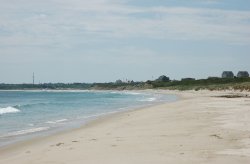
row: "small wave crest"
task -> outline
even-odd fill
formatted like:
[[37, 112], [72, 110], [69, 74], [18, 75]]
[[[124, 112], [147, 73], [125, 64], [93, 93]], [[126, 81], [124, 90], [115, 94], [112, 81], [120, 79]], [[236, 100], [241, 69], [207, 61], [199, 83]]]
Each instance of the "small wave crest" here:
[[15, 113], [20, 112], [20, 110], [16, 108], [9, 106], [10, 107], [0, 108], [0, 115], [6, 114], [9, 113]]
[[118, 94], [131, 95], [139, 95], [143, 94], [138, 92], [124, 91], [113, 91], [109, 93], [114, 94]]
[[69, 119], [59, 119], [61, 120], [49, 121], [45, 122], [49, 124], [54, 124], [64, 122], [68, 120]]
[[149, 98], [141, 100], [139, 101], [143, 101], [146, 102], [144, 101], [148, 102], [152, 102], [158, 100], [156, 98], [152, 97], [153, 98]]
[[8, 135], [2, 136], [0, 137], [8, 137], [22, 135], [28, 134], [41, 131], [47, 130], [50, 128], [48, 127], [39, 127], [37, 128], [27, 129], [13, 132], [6, 134]]
[[124, 92], [124, 94], [131, 95], [141, 95], [143, 93], [135, 92]]
[[16, 107], [17, 107], [21, 109], [24, 108], [24, 109], [29, 108], [31, 108], [35, 106], [43, 106], [50, 105], [50, 103], [47, 103], [44, 102], [40, 103], [32, 103], [19, 105], [13, 106]]

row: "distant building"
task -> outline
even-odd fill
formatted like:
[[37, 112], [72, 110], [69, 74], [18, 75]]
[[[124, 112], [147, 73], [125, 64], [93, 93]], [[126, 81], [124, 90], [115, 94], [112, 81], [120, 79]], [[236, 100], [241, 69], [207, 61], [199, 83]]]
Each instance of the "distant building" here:
[[224, 71], [222, 74], [222, 78], [234, 78], [234, 73], [231, 71]]
[[238, 78], [242, 78], [249, 77], [249, 73], [246, 71], [239, 71], [237, 75]]
[[118, 79], [120, 80], [116, 80], [116, 82], [114, 83], [119, 84], [123, 83], [122, 80]]
[[166, 82], [169, 82], [170, 80], [170, 78], [164, 75], [160, 76], [157, 80], [156, 78], [156, 81]]

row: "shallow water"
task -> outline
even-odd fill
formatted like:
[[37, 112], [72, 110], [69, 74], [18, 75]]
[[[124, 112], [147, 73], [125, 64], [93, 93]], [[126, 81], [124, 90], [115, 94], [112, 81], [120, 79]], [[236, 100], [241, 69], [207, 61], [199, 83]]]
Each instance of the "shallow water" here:
[[43, 135], [50, 132], [54, 132], [69, 128], [77, 127], [85, 123], [85, 122], [103, 115], [131, 109], [165, 101], [173, 101], [177, 98], [172, 95], [167, 95], [142, 92], [123, 92], [105, 91], [0, 91], [0, 146], [36, 135]]

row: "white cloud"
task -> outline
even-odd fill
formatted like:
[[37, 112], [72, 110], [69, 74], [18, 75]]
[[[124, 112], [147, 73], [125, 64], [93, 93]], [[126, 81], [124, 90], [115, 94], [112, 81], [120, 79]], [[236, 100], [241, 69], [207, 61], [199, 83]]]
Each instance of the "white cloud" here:
[[94, 0], [90, 1], [74, 0], [69, 1], [63, 0], [45, 0], [40, 2], [28, 0], [17, 1], [11, 0], [7, 2], [1, 2], [0, 11], [1, 9], [0, 20], [0, 43], [2, 46], [21, 45], [47, 45], [65, 43], [71, 44], [71, 41], [75, 42], [79, 39], [84, 39], [88, 40], [95, 39], [106, 38], [106, 37], [115, 39], [124, 38], [131, 38], [136, 37], [165, 39], [170, 40], [212, 40], [225, 42], [231, 44], [250, 44], [250, 11], [239, 11], [216, 9], [177, 7], [142, 7], [128, 6], [122, 1], [118, 2], [114, 0]]

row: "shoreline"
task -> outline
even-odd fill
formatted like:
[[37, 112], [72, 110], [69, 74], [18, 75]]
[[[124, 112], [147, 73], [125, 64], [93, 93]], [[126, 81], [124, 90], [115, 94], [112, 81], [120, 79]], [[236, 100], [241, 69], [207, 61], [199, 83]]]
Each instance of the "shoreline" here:
[[[9, 149], [13, 147], [19, 147], [19, 145], [24, 145], [31, 142], [37, 142], [37, 141], [52, 137], [54, 136], [61, 135], [68, 133], [69, 133], [83, 129], [89, 126], [92, 126], [92, 124], [96, 124], [96, 122], [102, 122], [103, 120], [107, 120], [110, 118], [125, 114], [133, 111], [142, 110], [146, 108], [160, 105], [165, 104], [164, 102], [160, 103], [159, 101], [158, 103], [145, 106], [141, 107], [130, 108], [126, 110], [122, 111], [116, 111], [108, 113], [102, 114], [99, 116], [94, 116], [88, 120], [87, 120], [83, 123], [79, 125], [75, 125], [76, 127], [69, 128], [57, 130], [55, 131], [52, 130], [40, 131], [37, 133], [46, 133], [44, 134], [35, 134], [36, 132], [30, 136], [26, 139], [23, 139], [8, 143], [8, 144], [1, 146], [0, 147], [0, 155], [1, 153], [1, 152]], [[46, 132], [46, 131], [50, 131], [51, 132]], [[172, 102], [168, 102], [166, 103], [170, 103]]]
[[[94, 115], [89, 116], [84, 120], [82, 120], [77, 123], [69, 122], [72, 126], [63, 127], [59, 127], [52, 129], [49, 128], [48, 130], [40, 131], [32, 133], [25, 134], [20, 136], [9, 136], [14, 138], [14, 140], [13, 141], [9, 141], [5, 144], [4, 142], [0, 147], [0, 153], [1, 155], [1, 151], [8, 149], [12, 147], [16, 147], [17, 145], [21, 145], [35, 141], [46, 138], [56, 135], [61, 134], [68, 133], [72, 131], [80, 129], [84, 127], [97, 121], [112, 117], [125, 113], [138, 110], [142, 110], [142, 109], [167, 103], [175, 101], [178, 101], [178, 96], [177, 96], [173, 94], [163, 93], [158, 92], [160, 91], [147, 90], [137, 91], [123, 90], [125, 91], [114, 90], [114, 92], [125, 93], [146, 93], [152, 94], [167, 95], [173, 98], [170, 99], [166, 101], [151, 102], [154, 104], [143, 104], [129, 107], [123, 110], [117, 110], [106, 113], [102, 113]], [[16, 91], [32, 91], [37, 92], [35, 91], [56, 92], [79, 92], [110, 92], [110, 90], [15, 90]], [[4, 90], [0, 90], [0, 92], [2, 91]], [[176, 100], [171, 100], [174, 99]]]
[[[176, 98], [176, 100], [175, 101], [165, 102], [157, 102], [157, 103], [139, 107], [130, 108], [126, 110], [122, 111], [117, 111], [109, 113], [106, 113], [103, 115], [98, 116], [91, 119], [80, 125], [76, 128], [69, 128], [62, 130], [57, 131], [42, 135], [36, 135], [33, 137], [26, 139], [14, 142], [0, 147], [0, 156], [1, 154], [1, 153], [5, 153], [16, 149], [33, 143], [40, 142], [44, 140], [47, 140], [51, 138], [63, 135], [70, 133], [72, 133], [83, 130], [86, 128], [88, 128], [109, 120], [110, 119], [123, 116], [124, 115], [137, 111], [146, 109], [148, 108], [160, 106], [165, 104], [172, 103], [176, 101], [181, 98]], [[169, 94], [167, 95], [171, 95], [173, 94]]]
[[[250, 103], [250, 98], [233, 98], [233, 99], [214, 97], [226, 94], [233, 94], [236, 92], [206, 91], [175, 91], [153, 90], [151, 92], [163, 92], [169, 94], [174, 94], [178, 96], [180, 100], [141, 108], [135, 110], [116, 113], [92, 121], [79, 128], [46, 137], [38, 138], [4, 149], [0, 150], [1, 157], [0, 162], [11, 163], [32, 163], [32, 161], [37, 161], [34, 163], [65, 163], [80, 163], [84, 161], [87, 163], [164, 163], [168, 162], [177, 163], [234, 163], [238, 161], [242, 163], [250, 163], [250, 158], [247, 153], [250, 153], [250, 126], [247, 117], [242, 120], [242, 116], [250, 115], [248, 108]], [[224, 108], [229, 110], [221, 110]]]

